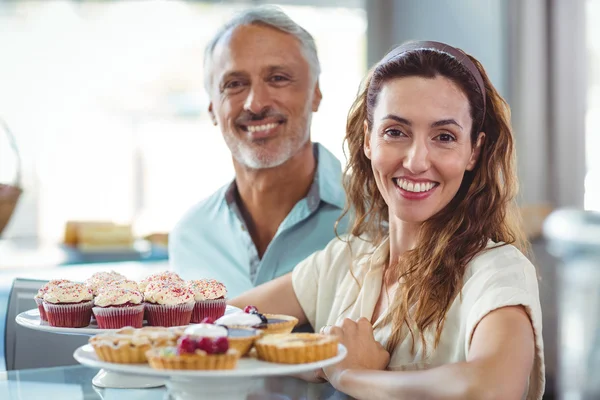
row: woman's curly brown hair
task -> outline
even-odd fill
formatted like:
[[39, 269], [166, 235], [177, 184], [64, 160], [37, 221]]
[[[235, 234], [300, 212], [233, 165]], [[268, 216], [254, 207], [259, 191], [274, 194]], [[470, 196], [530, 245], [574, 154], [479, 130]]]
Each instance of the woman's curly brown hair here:
[[369, 73], [362, 84], [360, 92], [349, 113], [345, 141], [348, 147], [348, 160], [344, 185], [348, 200], [344, 215], [350, 213], [354, 216], [349, 233], [356, 237], [368, 238], [376, 247], [388, 236], [385, 223], [389, 221], [388, 207], [377, 187], [370, 160], [364, 154], [365, 120], [370, 133], [373, 125], [373, 113], [381, 87], [391, 79], [412, 76], [431, 78], [442, 76], [454, 82], [466, 95], [469, 101], [472, 120], [471, 144], [475, 144], [480, 131], [486, 132], [478, 162], [474, 169], [466, 172], [458, 192], [446, 207], [421, 225], [416, 246], [389, 265], [402, 284], [390, 306], [386, 322], [392, 321], [392, 334], [386, 345], [389, 351], [393, 350], [407, 333], [411, 333], [413, 354], [415, 350], [415, 332], [419, 333], [425, 356], [427, 349], [424, 332], [435, 329], [435, 348], [439, 342], [446, 313], [461, 289], [467, 264], [477, 255], [485, 250], [489, 240], [514, 245], [524, 253], [528, 253], [528, 245], [522, 230], [515, 198], [517, 191], [514, 144], [510, 121], [510, 108], [493, 86], [480, 63], [469, 56], [480, 72], [486, 89], [486, 111], [484, 116], [482, 94], [473, 76], [459, 61], [445, 53], [430, 48], [410, 51], [376, 65]]

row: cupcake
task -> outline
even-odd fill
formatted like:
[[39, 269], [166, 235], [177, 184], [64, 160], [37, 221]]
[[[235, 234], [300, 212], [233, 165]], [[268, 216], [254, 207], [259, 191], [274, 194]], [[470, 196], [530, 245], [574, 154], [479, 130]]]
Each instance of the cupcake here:
[[245, 356], [251, 349], [256, 340], [261, 337], [261, 332], [255, 329], [239, 328], [227, 328], [223, 326], [206, 323], [197, 324], [191, 325], [183, 331], [183, 336], [189, 336], [196, 339], [203, 337], [215, 338], [225, 336], [229, 339], [229, 347], [236, 350], [240, 353], [240, 356]]
[[142, 294], [136, 290], [132, 290], [116, 286], [109, 286], [100, 290], [99, 294], [94, 299], [93, 313], [96, 319], [99, 328], [104, 329], [117, 329], [129, 326], [136, 328], [141, 328], [143, 324], [144, 309], [143, 298]]
[[201, 337], [185, 335], [179, 338], [176, 347], [169, 347], [155, 348], [146, 352], [146, 357], [151, 368], [163, 370], [230, 370], [235, 368], [240, 357], [240, 353], [236, 350], [230, 348], [229, 341], [226, 335], [226, 330], [223, 328], [224, 332], [218, 332], [214, 329], [211, 333], [219, 336], [207, 336]]
[[43, 306], [50, 326], [75, 328], [84, 327], [89, 325], [91, 318], [93, 303], [93, 293], [86, 285], [72, 282], [65, 282], [49, 288], [43, 297]]
[[215, 321], [215, 324], [222, 325], [231, 328], [252, 328], [260, 330], [264, 334], [290, 333], [299, 321], [295, 317], [278, 314], [260, 314], [255, 306], [246, 306], [243, 312], [229, 314], [222, 317]]
[[149, 283], [154, 282], [174, 282], [183, 284], [184, 282], [179, 275], [173, 272], [169, 271], [164, 271], [159, 273], [153, 274], [144, 279], [138, 283], [138, 285], [140, 292], [144, 293]]
[[111, 282], [121, 280], [125, 280], [126, 278], [125, 276], [119, 273], [114, 271], [108, 272], [101, 272], [95, 273], [83, 283], [92, 291], [94, 296], [98, 295], [100, 289], [106, 286]]
[[226, 307], [226, 298], [227, 290], [223, 284], [213, 279], [203, 279], [201, 280], [194, 280], [186, 282], [186, 286], [191, 289], [194, 294], [195, 300], [195, 304], [191, 320], [192, 323], [198, 323], [207, 317], [215, 320], [224, 315]]
[[144, 293], [146, 316], [149, 326], [162, 326], [166, 327], [188, 325], [190, 322], [195, 301], [193, 292], [183, 284], [175, 282], [155, 281], [148, 284]]
[[174, 331], [170, 328], [150, 327], [146, 327], [139, 329], [128, 327], [115, 332], [105, 333], [90, 337], [89, 342], [99, 359], [106, 362], [131, 364], [140, 363], [146, 363], [147, 359], [145, 353], [150, 349], [177, 345], [179, 333]]
[[58, 279], [56, 280], [51, 280], [40, 288], [34, 298], [40, 315], [41, 320], [47, 321], [46, 314], [43, 305], [43, 297], [45, 293], [50, 289], [48, 288], [64, 283], [71, 281], [64, 279]]
[[277, 334], [265, 336], [256, 341], [255, 346], [258, 358], [263, 361], [288, 364], [298, 364], [315, 362], [331, 358], [336, 356], [338, 351], [338, 341], [336, 337], [330, 335], [326, 335], [309, 333], [295, 333], [291, 334]]

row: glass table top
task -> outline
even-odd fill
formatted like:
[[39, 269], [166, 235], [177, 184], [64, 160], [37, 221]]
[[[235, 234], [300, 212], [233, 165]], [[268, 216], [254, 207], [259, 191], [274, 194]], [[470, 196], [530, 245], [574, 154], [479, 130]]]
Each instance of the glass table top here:
[[[74, 366], [21, 370], [2, 372], [0, 376], [0, 398], [8, 400], [49, 400], [58, 399], [81, 400], [94, 400], [98, 399], [109, 400], [125, 399], [130, 400], [177, 400], [174, 396], [170, 395], [165, 387], [146, 389], [117, 389], [99, 388], [92, 385], [92, 380], [99, 370], [78, 365]], [[275, 377], [266, 379], [257, 378], [257, 389], [245, 396], [245, 400], [345, 400], [351, 398], [333, 389], [329, 384], [313, 384], [289, 377]], [[203, 399], [202, 393], [198, 393], [194, 398]]]

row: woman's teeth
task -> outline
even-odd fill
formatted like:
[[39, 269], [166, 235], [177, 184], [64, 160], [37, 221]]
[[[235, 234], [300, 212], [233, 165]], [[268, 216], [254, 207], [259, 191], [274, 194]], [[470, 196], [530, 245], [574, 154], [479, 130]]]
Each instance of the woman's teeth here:
[[436, 184], [432, 182], [413, 183], [413, 182], [404, 179], [394, 178], [396, 185], [404, 190], [417, 193], [422, 192], [426, 192], [432, 189]]
[[248, 125], [247, 130], [252, 133], [257, 132], [264, 131], [275, 128], [278, 124], [276, 123], [271, 123], [269, 124], [253, 126], [249, 126]]

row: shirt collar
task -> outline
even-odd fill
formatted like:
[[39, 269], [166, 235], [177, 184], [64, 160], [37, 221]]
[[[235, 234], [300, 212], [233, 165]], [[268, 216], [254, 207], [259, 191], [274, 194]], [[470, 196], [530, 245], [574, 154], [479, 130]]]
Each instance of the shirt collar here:
[[[314, 153], [317, 164], [317, 171], [312, 184], [306, 197], [310, 210], [316, 209], [321, 201], [323, 201], [342, 209], [345, 203], [345, 194], [342, 185], [342, 176], [341, 163], [332, 153], [319, 143], [314, 143], [313, 146]], [[225, 199], [227, 204], [231, 205], [236, 203], [236, 197], [237, 187], [235, 178], [230, 184], [225, 191]]]

